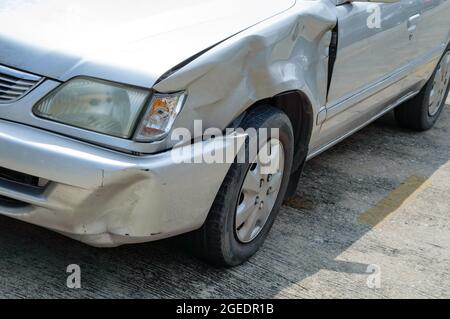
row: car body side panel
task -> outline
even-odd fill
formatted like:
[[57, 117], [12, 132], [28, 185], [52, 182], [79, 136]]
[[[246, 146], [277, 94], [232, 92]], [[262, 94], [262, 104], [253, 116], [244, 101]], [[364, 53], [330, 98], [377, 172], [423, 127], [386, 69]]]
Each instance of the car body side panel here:
[[[409, 16], [406, 0], [392, 4], [356, 3], [347, 3], [337, 7], [338, 21], [338, 42], [337, 57], [334, 67], [327, 104], [327, 115], [321, 131], [320, 146], [327, 144], [370, 120], [374, 115], [381, 112], [392, 99], [398, 99], [405, 89], [404, 84], [404, 77], [400, 77], [394, 81], [385, 80], [402, 70], [409, 62], [413, 56], [409, 41], [406, 24]], [[371, 15], [378, 10], [381, 19], [379, 26], [375, 25], [369, 26]], [[367, 91], [374, 87], [378, 87], [380, 83], [385, 83], [385, 87], [381, 90], [364, 94]]]
[[[356, 2], [343, 4], [336, 8], [339, 22], [339, 41], [336, 61], [328, 98], [328, 102], [331, 106], [345, 100], [366, 87], [375, 84], [406, 65], [413, 54], [409, 43], [406, 24], [409, 15], [405, 1], [392, 4], [380, 4]], [[378, 10], [381, 18], [379, 26], [374, 25], [369, 26], [371, 15]]]
[[[327, 104], [327, 115], [321, 131], [317, 148], [311, 149], [312, 155], [316, 155], [358, 129], [363, 127], [403, 101], [417, 94], [432, 74], [444, 49], [445, 36], [448, 31], [450, 18], [449, 1], [435, 1], [432, 9], [423, 10], [423, 0], [403, 0], [393, 4], [355, 3], [338, 6], [339, 34], [339, 47]], [[379, 8], [381, 16], [380, 27], [369, 28], [367, 23], [375, 8]], [[427, 28], [435, 31], [425, 34], [422, 28]], [[411, 23], [418, 21], [417, 28]], [[419, 44], [424, 47], [416, 49]], [[416, 16], [422, 16], [417, 21]]]

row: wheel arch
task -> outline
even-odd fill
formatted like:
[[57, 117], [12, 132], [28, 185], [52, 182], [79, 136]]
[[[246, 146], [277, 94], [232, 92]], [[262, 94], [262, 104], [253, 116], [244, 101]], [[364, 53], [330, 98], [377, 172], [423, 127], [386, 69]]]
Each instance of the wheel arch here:
[[248, 108], [238, 119], [233, 122], [233, 127], [237, 127], [248, 112], [262, 105], [270, 105], [283, 111], [289, 118], [292, 124], [294, 133], [294, 162], [292, 170], [292, 175], [290, 184], [292, 184], [288, 195], [291, 196], [293, 191], [292, 188], [296, 187], [308, 155], [309, 147], [313, 129], [314, 119], [314, 113], [312, 103], [306, 94], [300, 90], [290, 90], [278, 94], [272, 97], [263, 99], [258, 101]]

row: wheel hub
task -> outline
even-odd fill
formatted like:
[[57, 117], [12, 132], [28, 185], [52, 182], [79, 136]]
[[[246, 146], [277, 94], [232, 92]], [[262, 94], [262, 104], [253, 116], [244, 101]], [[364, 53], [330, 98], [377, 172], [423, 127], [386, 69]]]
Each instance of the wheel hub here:
[[[285, 157], [283, 145], [278, 139], [271, 139], [262, 148], [255, 161], [250, 167], [243, 182], [235, 215], [235, 232], [239, 241], [243, 243], [248, 243], [254, 240], [259, 234], [264, 227], [268, 220], [278, 197], [284, 173], [284, 165]], [[260, 155], [264, 152], [268, 155], [269, 163], [262, 164], [260, 160]], [[271, 174], [265, 174], [263, 167], [271, 166], [275, 164], [275, 172], [271, 171]]]
[[435, 74], [433, 81], [433, 85], [432, 89], [430, 93], [429, 104], [429, 116], [435, 116], [439, 111], [446, 97], [445, 94], [446, 93], [450, 78], [450, 51], [445, 54], [445, 55], [441, 61]]

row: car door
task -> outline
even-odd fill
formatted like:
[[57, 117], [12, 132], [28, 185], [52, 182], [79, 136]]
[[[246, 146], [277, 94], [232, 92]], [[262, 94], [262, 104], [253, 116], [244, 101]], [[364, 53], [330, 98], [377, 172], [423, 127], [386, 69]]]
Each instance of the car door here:
[[421, 78], [421, 75], [429, 78], [445, 47], [448, 45], [450, 33], [450, 0], [409, 0], [419, 8], [419, 12], [413, 17], [409, 19], [411, 24], [413, 19], [416, 24], [409, 27], [414, 28], [414, 41], [413, 39], [414, 50], [416, 54], [416, 64], [420, 64], [434, 57], [434, 62], [431, 69], [426, 70], [429, 72], [418, 73], [416, 77]]
[[396, 3], [374, 3], [354, 2], [341, 4], [336, 7], [338, 19], [337, 36], [337, 54], [335, 60], [327, 99], [326, 114], [319, 139], [322, 146], [340, 139], [366, 123], [376, 116], [393, 101], [397, 99], [406, 92], [405, 83], [407, 66], [414, 55], [411, 45], [410, 33], [408, 29], [408, 20], [420, 10], [407, 0], [403, 0]]

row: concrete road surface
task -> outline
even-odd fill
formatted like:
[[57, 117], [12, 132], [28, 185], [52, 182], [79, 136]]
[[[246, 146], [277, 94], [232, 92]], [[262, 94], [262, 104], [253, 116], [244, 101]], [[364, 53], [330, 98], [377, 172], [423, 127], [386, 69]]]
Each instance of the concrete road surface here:
[[[427, 133], [415, 133], [399, 129], [388, 115], [322, 155], [309, 162], [295, 198], [285, 205], [263, 249], [247, 264], [231, 270], [214, 269], [198, 261], [182, 250], [174, 240], [102, 250], [89, 247], [46, 230], [0, 216], [0, 297], [9, 298], [37, 297], [139, 298], [199, 297], [203, 298], [394, 298], [450, 298], [450, 112], [448, 105], [436, 127]], [[81, 268], [81, 289], [68, 289], [66, 267], [71, 264], [78, 264]]]

